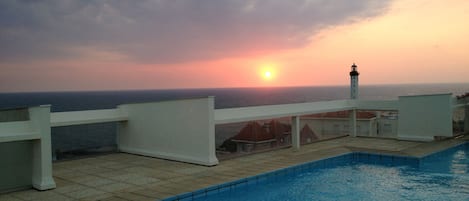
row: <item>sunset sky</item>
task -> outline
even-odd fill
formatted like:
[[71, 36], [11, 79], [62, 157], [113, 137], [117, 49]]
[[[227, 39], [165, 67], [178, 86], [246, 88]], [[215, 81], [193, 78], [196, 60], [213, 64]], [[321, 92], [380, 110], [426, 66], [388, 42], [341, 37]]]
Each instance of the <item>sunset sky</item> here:
[[469, 82], [469, 0], [403, 0], [387, 1], [365, 0], [194, 0], [114, 1], [80, 1], [72, 0], [42, 1], [24, 1], [2, 0], [0, 4], [0, 92], [25, 91], [110, 90], [131, 89], [250, 87], [293, 86], [349, 85], [350, 66], [356, 61], [360, 75], [360, 84], [443, 83]]

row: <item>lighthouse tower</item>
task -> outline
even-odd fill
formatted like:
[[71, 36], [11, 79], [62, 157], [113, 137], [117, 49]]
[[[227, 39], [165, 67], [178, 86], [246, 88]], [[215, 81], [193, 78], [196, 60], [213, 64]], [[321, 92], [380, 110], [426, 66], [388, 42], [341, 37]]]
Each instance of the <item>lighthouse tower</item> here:
[[357, 66], [354, 62], [353, 65], [350, 67], [352, 68], [350, 74], [351, 81], [350, 90], [350, 98], [353, 99], [357, 99], [358, 97], [358, 80], [359, 72], [356, 70]]

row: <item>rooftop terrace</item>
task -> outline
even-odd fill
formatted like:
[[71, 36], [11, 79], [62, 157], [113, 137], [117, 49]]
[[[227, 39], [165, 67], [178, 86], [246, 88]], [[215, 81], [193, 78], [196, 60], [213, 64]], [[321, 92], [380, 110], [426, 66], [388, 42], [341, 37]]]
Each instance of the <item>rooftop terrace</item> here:
[[42, 191], [31, 189], [4, 194], [0, 194], [0, 200], [46, 200], [50, 201], [58, 200], [160, 200], [167, 197], [234, 180], [302, 163], [316, 160], [354, 151], [364, 151], [374, 153], [384, 153], [411, 156], [421, 156], [450, 147], [469, 140], [468, 135], [462, 137], [428, 142], [414, 142], [391, 139], [382, 139], [358, 137], [346, 137], [314, 143], [302, 146], [300, 150], [288, 148], [220, 161], [219, 165], [210, 167], [123, 153], [116, 153], [94, 156], [81, 159], [55, 162], [53, 166], [53, 175], [58, 188], [52, 190]]

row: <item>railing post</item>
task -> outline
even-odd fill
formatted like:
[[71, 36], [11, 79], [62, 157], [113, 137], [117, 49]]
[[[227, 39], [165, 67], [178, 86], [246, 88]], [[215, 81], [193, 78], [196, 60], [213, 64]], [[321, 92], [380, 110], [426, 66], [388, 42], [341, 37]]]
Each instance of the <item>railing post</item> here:
[[30, 108], [29, 110], [30, 114], [30, 120], [34, 128], [40, 132], [41, 138], [38, 140], [34, 140], [33, 144], [32, 179], [32, 183], [33, 187], [39, 190], [45, 190], [52, 189], [56, 187], [52, 174], [52, 162], [51, 139], [50, 112], [50, 105], [42, 105], [42, 106]]
[[298, 116], [293, 116], [292, 119], [292, 139], [292, 146], [294, 149], [295, 150], [299, 150], [300, 148], [300, 117]]

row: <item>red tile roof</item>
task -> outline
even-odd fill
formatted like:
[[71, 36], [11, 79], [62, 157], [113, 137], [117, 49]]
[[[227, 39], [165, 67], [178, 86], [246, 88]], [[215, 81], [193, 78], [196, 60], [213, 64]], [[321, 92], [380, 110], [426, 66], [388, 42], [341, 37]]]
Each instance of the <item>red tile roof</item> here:
[[276, 138], [280, 138], [284, 136], [285, 134], [290, 133], [291, 133], [291, 126], [287, 124], [282, 123], [278, 121], [273, 120], [269, 122], [270, 128], [269, 126], [270, 132], [270, 133], [274, 135]]
[[259, 123], [255, 122], [249, 122], [237, 135], [232, 138], [234, 140], [239, 140], [256, 142], [274, 139], [275, 137], [272, 133], [268, 133], [265, 128], [262, 127]]
[[300, 137], [302, 142], [305, 142], [307, 138], [311, 138], [312, 141], [316, 140], [320, 139], [319, 138], [309, 126], [307, 123], [301, 130], [300, 133]]

